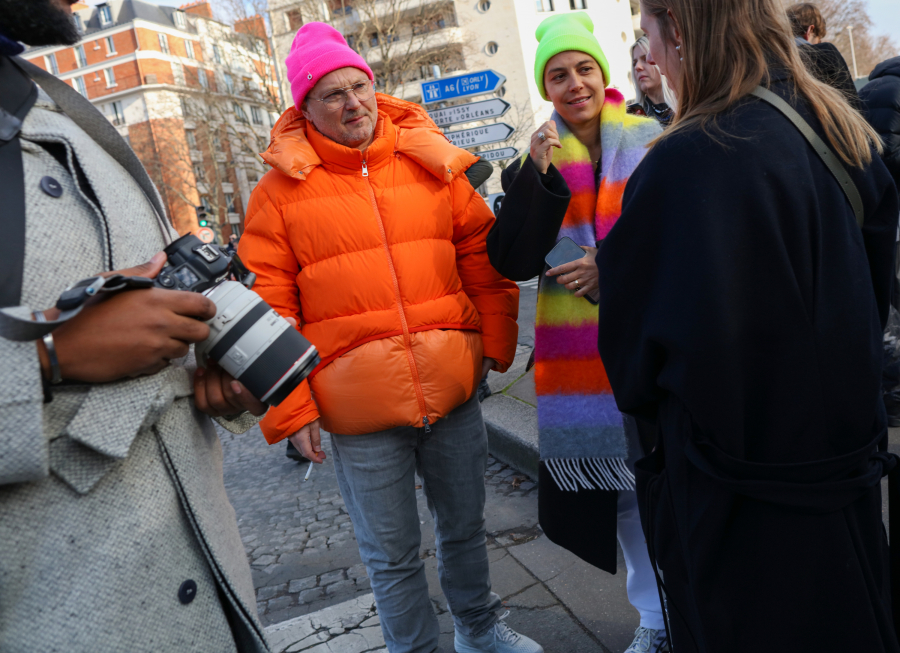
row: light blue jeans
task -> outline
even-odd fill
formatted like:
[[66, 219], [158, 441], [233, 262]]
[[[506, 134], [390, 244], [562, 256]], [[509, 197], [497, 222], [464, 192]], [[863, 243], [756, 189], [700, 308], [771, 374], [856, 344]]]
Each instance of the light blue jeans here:
[[339, 485], [353, 524], [362, 559], [367, 568], [378, 609], [385, 640], [390, 653], [434, 653], [438, 647], [439, 626], [430, 601], [423, 562], [419, 557], [421, 536], [415, 489], [415, 471], [421, 475], [429, 509], [434, 517], [439, 578], [457, 630], [471, 636], [479, 636], [494, 626], [502, 602], [491, 590], [484, 519], [485, 490], [484, 479], [487, 457], [487, 437], [477, 396], [472, 398], [431, 426], [431, 433], [425, 434], [423, 428], [401, 427], [364, 435], [332, 435], [334, 464]]

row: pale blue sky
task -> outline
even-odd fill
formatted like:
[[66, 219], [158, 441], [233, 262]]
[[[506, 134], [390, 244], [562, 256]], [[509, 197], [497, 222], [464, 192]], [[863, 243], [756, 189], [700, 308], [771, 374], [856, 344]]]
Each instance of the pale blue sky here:
[[[895, 42], [900, 46], [900, 0], [868, 0], [869, 12], [876, 26], [875, 34], [887, 34], [892, 37]], [[188, 0], [147, 0], [147, 1], [170, 6], [185, 4]], [[87, 0], [89, 4], [97, 4], [100, 0]]]

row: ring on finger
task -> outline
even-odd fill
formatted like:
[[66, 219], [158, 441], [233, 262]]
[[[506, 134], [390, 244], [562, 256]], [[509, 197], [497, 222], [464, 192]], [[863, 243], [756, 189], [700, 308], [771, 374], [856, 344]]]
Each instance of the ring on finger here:
[[575, 283], [576, 289], [577, 290], [581, 289], [580, 288], [580, 282], [577, 278], [574, 283]]
[[539, 132], [538, 135], [539, 140], [543, 142], [546, 140], [546, 136], [545, 136], [544, 132]]

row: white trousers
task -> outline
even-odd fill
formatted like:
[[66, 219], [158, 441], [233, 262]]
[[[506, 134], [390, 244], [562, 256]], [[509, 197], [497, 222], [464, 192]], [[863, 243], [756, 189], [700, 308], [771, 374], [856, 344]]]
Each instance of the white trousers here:
[[637, 609], [640, 615], [640, 625], [648, 629], [664, 630], [665, 626], [654, 572], [650, 560], [640, 519], [636, 491], [620, 491], [618, 495], [617, 510], [617, 537], [624, 554], [627, 570], [627, 580], [626, 585], [629, 602]]

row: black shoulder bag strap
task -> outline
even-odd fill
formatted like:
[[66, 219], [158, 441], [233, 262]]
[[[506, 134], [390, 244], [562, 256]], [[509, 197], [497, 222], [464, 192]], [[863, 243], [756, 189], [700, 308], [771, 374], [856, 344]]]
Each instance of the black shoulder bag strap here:
[[37, 99], [37, 88], [17, 69], [10, 62], [8, 58], [2, 57], [0, 61], [0, 90], [3, 94], [0, 104], [0, 182], [0, 203], [2, 214], [3, 237], [0, 241], [0, 307], [16, 306], [20, 304], [23, 279], [23, 263], [25, 239], [25, 195], [23, 162], [19, 136], [23, 121]]
[[853, 210], [858, 226], [862, 228], [864, 220], [864, 208], [862, 200], [857, 188], [849, 174], [835, 154], [793, 107], [775, 93], [761, 86], [757, 86], [751, 93], [776, 108], [787, 117], [806, 139], [838, 182], [846, 196]]
[[16, 56], [13, 61], [47, 93], [67, 115], [130, 174], [141, 189], [154, 210], [165, 243], [169, 243], [171, 239], [165, 212], [156, 189], [143, 166], [128, 144], [106, 118], [85, 98], [64, 82], [35, 65]]

